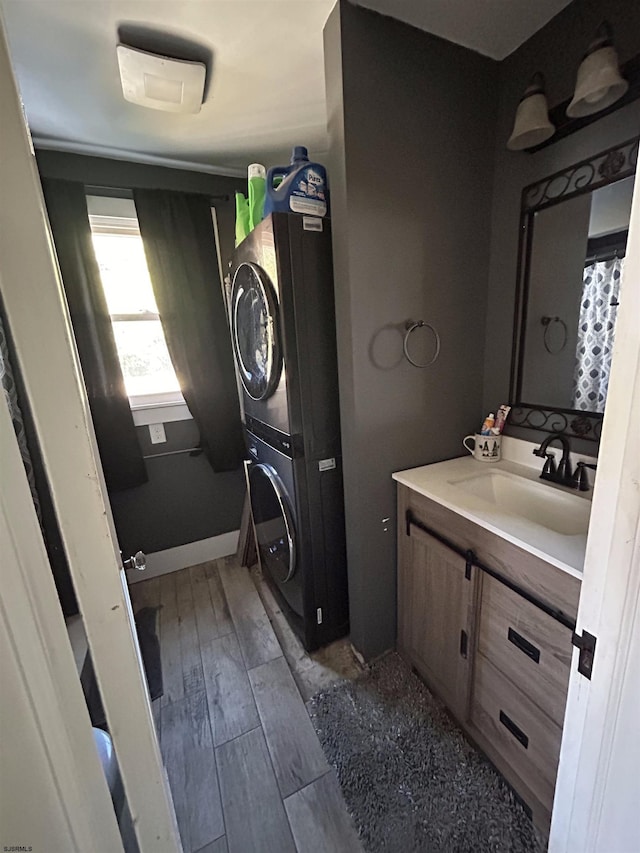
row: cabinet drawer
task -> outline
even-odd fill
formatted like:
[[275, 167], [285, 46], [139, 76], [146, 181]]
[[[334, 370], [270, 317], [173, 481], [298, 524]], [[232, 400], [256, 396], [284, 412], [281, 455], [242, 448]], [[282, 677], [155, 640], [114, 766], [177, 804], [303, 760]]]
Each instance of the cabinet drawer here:
[[477, 654], [471, 715], [471, 721], [488, 740], [546, 808], [552, 808], [562, 732], [526, 695], [492, 665], [482, 654]]
[[478, 650], [517, 686], [555, 722], [562, 727], [569, 679], [572, 648], [570, 631], [545, 613], [495, 579], [485, 575], [482, 585], [480, 620], [478, 635]]

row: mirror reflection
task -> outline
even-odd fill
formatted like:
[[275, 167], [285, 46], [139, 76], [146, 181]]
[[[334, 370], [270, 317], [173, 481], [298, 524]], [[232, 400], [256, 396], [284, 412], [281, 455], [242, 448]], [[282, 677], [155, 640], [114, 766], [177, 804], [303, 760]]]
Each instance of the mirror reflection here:
[[542, 407], [567, 409], [595, 413], [603, 413], [607, 394], [617, 311], [622, 297], [621, 284], [633, 189], [633, 176], [587, 193], [570, 198], [534, 213], [531, 220], [532, 234], [530, 247], [528, 287], [526, 297], [519, 401]]

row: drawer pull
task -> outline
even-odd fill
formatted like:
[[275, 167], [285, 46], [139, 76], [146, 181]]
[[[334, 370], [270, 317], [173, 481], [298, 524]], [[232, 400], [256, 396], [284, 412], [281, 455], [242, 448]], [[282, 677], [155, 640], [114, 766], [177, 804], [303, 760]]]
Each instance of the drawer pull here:
[[500, 721], [509, 731], [522, 745], [526, 749], [528, 748], [529, 738], [501, 709], [499, 715]]
[[508, 640], [513, 644], [532, 660], [536, 663], [539, 663], [540, 657], [540, 650], [528, 641], [511, 627], [508, 630]]

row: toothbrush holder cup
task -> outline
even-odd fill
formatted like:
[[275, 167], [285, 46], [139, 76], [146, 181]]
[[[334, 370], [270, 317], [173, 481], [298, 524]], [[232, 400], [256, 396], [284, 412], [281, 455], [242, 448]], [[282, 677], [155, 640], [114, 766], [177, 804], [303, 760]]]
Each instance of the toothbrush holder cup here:
[[[462, 442], [465, 449], [473, 455], [474, 459], [481, 462], [488, 463], [498, 462], [501, 457], [501, 435], [489, 435], [473, 434], [465, 437]], [[473, 448], [469, 446], [468, 442], [474, 442]]]

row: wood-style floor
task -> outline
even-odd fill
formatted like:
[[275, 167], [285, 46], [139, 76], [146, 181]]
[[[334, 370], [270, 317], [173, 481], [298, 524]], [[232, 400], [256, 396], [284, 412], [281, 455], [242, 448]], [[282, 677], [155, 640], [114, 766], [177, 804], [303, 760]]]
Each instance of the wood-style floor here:
[[164, 686], [164, 695], [153, 703], [157, 730], [173, 796], [184, 853], [354, 853], [362, 850], [334, 774], [328, 765], [287, 662], [249, 572], [233, 558], [226, 558], [132, 585], [130, 589], [134, 611], [144, 607], [159, 607], [159, 630]]

